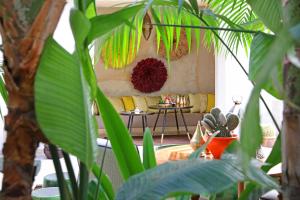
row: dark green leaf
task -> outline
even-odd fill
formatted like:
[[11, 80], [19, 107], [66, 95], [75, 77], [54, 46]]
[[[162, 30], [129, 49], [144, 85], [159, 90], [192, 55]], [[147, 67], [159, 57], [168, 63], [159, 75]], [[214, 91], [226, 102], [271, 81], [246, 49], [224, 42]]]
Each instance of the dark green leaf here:
[[35, 83], [35, 104], [37, 119], [39, 124], [45, 135], [52, 143], [57, 145], [67, 152], [76, 156], [90, 168], [94, 161], [96, 153], [96, 139], [97, 131], [95, 118], [92, 115], [89, 89], [79, 65], [77, 58], [71, 55], [52, 39], [50, 38], [45, 45], [36, 76]]
[[99, 110], [105, 127], [107, 136], [111, 142], [112, 148], [117, 160], [119, 165], [120, 171], [124, 179], [127, 180], [131, 176], [144, 171], [144, 168], [140, 160], [137, 150], [129, 133], [124, 123], [112, 105], [99, 88], [98, 89], [96, 99]]
[[245, 190], [241, 193], [239, 199], [237, 200], [253, 200], [260, 199], [261, 196], [272, 189], [273, 188], [268, 187], [264, 187], [256, 183], [252, 182], [248, 183], [247, 182]]
[[282, 61], [287, 51], [291, 46], [293, 41], [287, 30], [284, 30], [278, 34], [275, 39], [272, 43], [270, 49], [264, 58], [259, 62], [263, 63], [262, 66], [264, 66], [256, 76], [256, 84], [252, 92], [247, 106], [246, 111], [244, 118], [242, 122], [241, 133], [241, 140], [242, 146], [248, 155], [254, 156], [257, 148], [258, 148], [262, 141], [262, 136], [260, 124], [259, 105], [259, 100], [261, 88], [263, 88], [267, 81], [270, 73], [276, 64]]
[[198, 14], [199, 13], [199, 9], [197, 0], [189, 0], [190, 3], [194, 11], [194, 13]]
[[148, 170], [129, 179], [119, 190], [116, 199], [137, 200], [161, 199], [162, 198], [173, 192], [188, 192], [196, 194], [207, 193], [216, 193], [224, 190], [235, 184], [239, 181], [244, 179], [244, 177], [240, 170], [236, 167], [234, 161], [222, 160], [214, 160], [210, 161], [198, 160], [194, 160], [170, 162], [166, 164], [160, 165], [153, 169]]
[[278, 33], [281, 31], [283, 25], [282, 20], [283, 19], [281, 5], [282, 4], [281, 0], [247, 0], [247, 1], [250, 5], [254, 11], [264, 23], [267, 27], [271, 29], [273, 32]]
[[[252, 42], [250, 50], [250, 54], [249, 75], [249, 79], [255, 82], [256, 82], [257, 77], [261, 72], [263, 67], [265, 67], [263, 62], [266, 56], [271, 50], [272, 45], [275, 39], [275, 36], [262, 33], [258, 33], [260, 34], [256, 34]], [[265, 82], [263, 88], [264, 89], [276, 98], [281, 99], [283, 98], [282, 89], [283, 80], [282, 67], [282, 62], [281, 60], [274, 66], [273, 66], [269, 72], [267, 77], [265, 77]]]
[[145, 169], [149, 169], [155, 167], [156, 165], [156, 159], [154, 150], [153, 141], [150, 129], [148, 128], [147, 127], [144, 134], [143, 145], [143, 164]]

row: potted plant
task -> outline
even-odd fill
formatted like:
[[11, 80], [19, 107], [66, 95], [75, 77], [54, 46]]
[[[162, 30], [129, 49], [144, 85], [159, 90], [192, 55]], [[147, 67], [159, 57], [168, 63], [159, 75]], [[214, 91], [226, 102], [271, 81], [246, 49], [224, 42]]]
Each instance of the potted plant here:
[[261, 128], [262, 128], [263, 140], [262, 146], [272, 148], [275, 142], [276, 138], [276, 134], [273, 126], [271, 125], [262, 125]]
[[202, 126], [205, 128], [208, 135], [212, 135], [212, 133], [219, 132], [211, 141], [208, 145], [208, 149], [213, 153], [214, 158], [219, 159], [224, 151], [231, 142], [237, 139], [237, 135], [233, 134], [233, 130], [238, 126], [239, 122], [239, 118], [237, 115], [230, 113], [226, 114], [226, 116], [223, 114], [219, 108], [213, 108], [210, 113], [204, 115], [204, 117], [202, 121], [201, 122]]

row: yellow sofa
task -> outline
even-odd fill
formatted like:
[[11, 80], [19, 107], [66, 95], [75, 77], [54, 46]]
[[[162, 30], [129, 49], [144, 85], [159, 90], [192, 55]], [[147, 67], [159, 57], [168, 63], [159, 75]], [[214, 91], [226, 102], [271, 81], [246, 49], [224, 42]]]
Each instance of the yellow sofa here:
[[[184, 110], [184, 115], [189, 132], [193, 132], [196, 126], [198, 121], [202, 119], [203, 115], [208, 112], [215, 106], [215, 95], [211, 94], [195, 93], [197, 94], [191, 94], [180, 95], [178, 96], [185, 97], [186, 105], [194, 106], [190, 109]], [[132, 96], [112, 97], [108, 97], [108, 98], [118, 113], [125, 111], [129, 111], [133, 110], [137, 108], [140, 110], [148, 112], [158, 112], [158, 110], [150, 109], [147, 107], [158, 104], [167, 95], [162, 95], [160, 96]], [[173, 133], [177, 132], [176, 124], [174, 114], [175, 113], [167, 113], [166, 130], [167, 133]], [[135, 117], [132, 126], [132, 131], [134, 135], [142, 135], [142, 121], [141, 117]], [[149, 128], [153, 128], [157, 115], [149, 115], [147, 120]], [[162, 124], [162, 116], [161, 114], [157, 124], [156, 133], [159, 134], [161, 130]], [[101, 117], [99, 119], [99, 124], [100, 134], [104, 134], [105, 132]], [[184, 126], [180, 115], [178, 115], [178, 122], [180, 130], [184, 130]], [[128, 116], [121, 115], [121, 117], [127, 126], [128, 120]], [[178, 95], [169, 95], [176, 100]]]

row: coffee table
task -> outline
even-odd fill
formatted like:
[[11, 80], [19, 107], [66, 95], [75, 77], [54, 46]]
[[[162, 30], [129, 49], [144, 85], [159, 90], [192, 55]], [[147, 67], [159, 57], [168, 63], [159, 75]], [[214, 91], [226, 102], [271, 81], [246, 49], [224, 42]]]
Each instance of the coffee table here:
[[152, 112], [148, 112], [142, 111], [137, 112], [133, 111], [123, 111], [119, 113], [122, 115], [130, 117], [128, 119], [127, 127], [131, 133], [133, 120], [135, 116], [141, 116], [142, 118], [143, 133], [145, 131], [145, 127], [148, 127], [147, 121], [147, 117], [148, 115], [152, 115], [156, 113]]
[[153, 109], [157, 109], [158, 111], [157, 117], [155, 121], [154, 128], [153, 126], [153, 131], [155, 131], [158, 120], [161, 113], [163, 113], [163, 120], [161, 138], [161, 143], [163, 143], [164, 134], [166, 125], [166, 118], [168, 110], [174, 110], [175, 115], [174, 115], [176, 122], [177, 131], [179, 131], [178, 121], [178, 117], [177, 115], [178, 111], [180, 112], [187, 135], [190, 141], [190, 137], [186, 123], [182, 109], [189, 109], [193, 107], [193, 106], [172, 105], [168, 106], [163, 106], [158, 104], [158, 105], [147, 106], [149, 107], [147, 108]]

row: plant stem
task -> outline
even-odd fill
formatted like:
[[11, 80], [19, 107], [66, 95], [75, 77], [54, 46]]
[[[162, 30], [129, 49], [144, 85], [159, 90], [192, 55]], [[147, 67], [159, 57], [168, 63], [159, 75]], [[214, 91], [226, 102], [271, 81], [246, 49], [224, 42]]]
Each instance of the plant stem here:
[[63, 200], [67, 200], [71, 199], [69, 191], [65, 181], [64, 176], [60, 162], [56, 146], [55, 146], [51, 144], [50, 143], [49, 147], [52, 158], [56, 172], [58, 182], [61, 198]]
[[102, 158], [100, 168], [100, 172], [98, 177], [97, 178], [97, 186], [95, 196], [95, 200], [97, 200], [99, 196], [99, 192], [101, 180], [101, 177], [103, 169], [105, 157], [108, 143], [108, 141], [107, 139], [105, 146], [104, 152]]
[[73, 193], [73, 198], [76, 200], [78, 199], [78, 188], [77, 184], [76, 179], [72, 165], [69, 154], [63, 151], [63, 154], [66, 165], [68, 172], [70, 180]]
[[156, 26], [169, 27], [173, 27], [188, 28], [199, 29], [216, 30], [225, 31], [236, 32], [240, 32], [254, 34], [259, 32], [260, 31], [246, 30], [241, 29], [227, 28], [216, 27], [208, 26], [204, 26], [188, 25], [171, 24], [162, 24], [152, 23], [152, 25]]
[[84, 163], [80, 162], [80, 174], [79, 191], [79, 200], [86, 200], [87, 198], [88, 191], [88, 187], [89, 173]]

